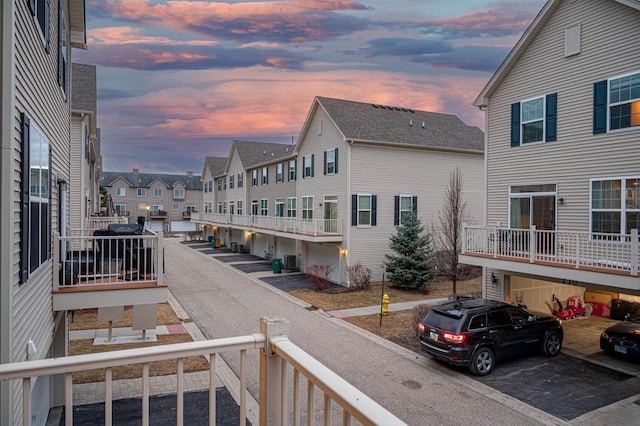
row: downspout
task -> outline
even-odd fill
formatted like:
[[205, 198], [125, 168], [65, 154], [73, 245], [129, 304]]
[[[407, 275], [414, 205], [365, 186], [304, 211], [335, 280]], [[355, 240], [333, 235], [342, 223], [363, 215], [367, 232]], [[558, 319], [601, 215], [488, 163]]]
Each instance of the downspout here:
[[[14, 164], [13, 148], [14, 140], [14, 90], [13, 86], [14, 74], [14, 53], [13, 32], [15, 27], [14, 22], [14, 1], [3, 1], [0, 7], [0, 133], [2, 148], [0, 152], [0, 205], [9, 207], [0, 209], [0, 343], [0, 364], [12, 362], [13, 343], [12, 332], [12, 289], [14, 284], [12, 259], [13, 247], [13, 223], [15, 200], [13, 180]], [[10, 424], [13, 420], [13, 407], [10, 389], [12, 381], [1, 381], [0, 386], [0, 424]]]
[[[485, 131], [484, 132], [484, 172], [483, 170], [484, 178], [484, 191], [483, 204], [484, 216], [483, 225], [487, 227], [488, 219], [488, 145], [488, 113], [487, 111], [488, 105], [483, 105], [478, 108], [484, 112]], [[482, 268], [482, 294], [483, 298], [487, 298], [487, 269], [484, 265]]]
[[[348, 144], [347, 155], [347, 173], [348, 171], [347, 180], [347, 203], [348, 207], [346, 213], [346, 217], [343, 219], [347, 222], [343, 224], [343, 229], [347, 228], [346, 229], [346, 244], [345, 244], [347, 251], [346, 256], [344, 256], [345, 264], [345, 270], [349, 263], [349, 258], [351, 254], [350, 240], [351, 234], [351, 225], [350, 221], [352, 208], [351, 203], [352, 198], [351, 195], [351, 175], [352, 167], [351, 156], [352, 152], [353, 140], [345, 140]], [[351, 283], [347, 273], [347, 287], [350, 287]]]

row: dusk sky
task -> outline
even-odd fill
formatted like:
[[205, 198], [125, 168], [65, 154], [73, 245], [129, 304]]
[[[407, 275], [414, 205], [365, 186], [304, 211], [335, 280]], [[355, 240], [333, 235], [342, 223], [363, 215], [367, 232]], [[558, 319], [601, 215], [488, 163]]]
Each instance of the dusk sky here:
[[73, 62], [97, 65], [98, 89], [98, 124], [100, 128], [104, 171], [131, 171], [185, 174], [188, 169], [200, 174], [206, 156], [227, 156], [232, 139], [286, 143], [297, 139], [315, 95], [455, 114], [467, 124], [483, 128], [484, 114], [470, 105], [544, 4], [546, 0], [267, 0], [241, 1], [86, 0], [88, 50], [73, 50]]

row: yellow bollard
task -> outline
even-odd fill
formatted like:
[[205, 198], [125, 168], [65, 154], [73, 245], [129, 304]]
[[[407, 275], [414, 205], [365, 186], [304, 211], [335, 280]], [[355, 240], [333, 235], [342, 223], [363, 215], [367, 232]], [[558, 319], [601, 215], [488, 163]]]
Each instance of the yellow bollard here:
[[383, 295], [382, 302], [383, 306], [382, 311], [382, 315], [384, 316], [388, 316], [389, 310], [389, 297], [386, 293]]

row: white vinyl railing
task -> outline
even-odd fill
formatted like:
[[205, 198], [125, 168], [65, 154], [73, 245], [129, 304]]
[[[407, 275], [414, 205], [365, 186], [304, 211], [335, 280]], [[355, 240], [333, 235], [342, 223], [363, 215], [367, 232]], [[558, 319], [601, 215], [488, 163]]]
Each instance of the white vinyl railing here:
[[630, 234], [614, 234], [579, 232], [538, 230], [533, 226], [529, 229], [512, 229], [499, 227], [477, 226], [465, 226], [463, 227], [462, 254], [512, 258], [532, 263], [541, 262], [551, 262], [577, 268], [592, 268], [628, 272], [633, 276], [637, 276], [640, 263], [638, 229], [633, 229]]
[[54, 290], [71, 286], [84, 287], [100, 285], [131, 283], [163, 283], [163, 232], [154, 233], [146, 229], [142, 235], [108, 235], [100, 230], [71, 230], [68, 236], [62, 237], [57, 233], [53, 234], [54, 246], [54, 271], [60, 271], [54, 274]]
[[[65, 425], [73, 426], [73, 372], [106, 368], [104, 385], [105, 393], [104, 425], [110, 426], [113, 422], [113, 367], [142, 364], [142, 401], [141, 424], [145, 426], [149, 425], [149, 364], [154, 361], [163, 361], [177, 359], [176, 390], [176, 408], [177, 424], [182, 426], [184, 414], [184, 383], [183, 364], [185, 358], [193, 356], [208, 356], [210, 360], [209, 377], [209, 425], [215, 425], [216, 395], [216, 354], [240, 351], [239, 388], [239, 425], [245, 426], [247, 418], [246, 358], [248, 351], [259, 350], [260, 364], [260, 380], [259, 411], [260, 425], [286, 425], [293, 418], [293, 425], [299, 425], [305, 415], [309, 426], [319, 414], [315, 407], [316, 397], [321, 397], [323, 402], [321, 413], [323, 424], [337, 424], [331, 420], [339, 416], [343, 425], [351, 425], [353, 419], [364, 425], [404, 425], [405, 423], [301, 349], [288, 339], [289, 325], [288, 320], [262, 318], [260, 324], [261, 333], [250, 335], [194, 342], [21, 362], [0, 365], [0, 381], [19, 379], [22, 383], [22, 425], [30, 425], [31, 415], [31, 391], [32, 381], [34, 377], [62, 374], [65, 378], [64, 383]], [[301, 395], [301, 377], [307, 381], [307, 395]], [[317, 389], [323, 394], [315, 395]]]
[[228, 225], [234, 225], [248, 228], [261, 229], [284, 232], [317, 236], [322, 235], [342, 235], [343, 232], [342, 219], [306, 219], [290, 217], [284, 217], [253, 215], [235, 215], [215, 213], [192, 213], [191, 220], [205, 222], [210, 224], [219, 226]]
[[87, 228], [90, 230], [103, 229], [107, 228], [111, 224], [124, 224], [128, 223], [128, 218], [123, 216], [92, 216], [87, 219]]

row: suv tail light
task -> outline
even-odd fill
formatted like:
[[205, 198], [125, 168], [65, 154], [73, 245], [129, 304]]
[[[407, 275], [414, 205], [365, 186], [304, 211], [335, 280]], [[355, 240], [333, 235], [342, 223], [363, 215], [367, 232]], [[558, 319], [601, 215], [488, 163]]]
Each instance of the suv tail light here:
[[426, 326], [423, 323], [419, 322], [418, 321], [417, 327], [420, 332], [424, 332], [426, 330]]
[[457, 343], [461, 343], [465, 340], [465, 335], [461, 334], [454, 334], [445, 332], [442, 335], [444, 339], [450, 342]]

